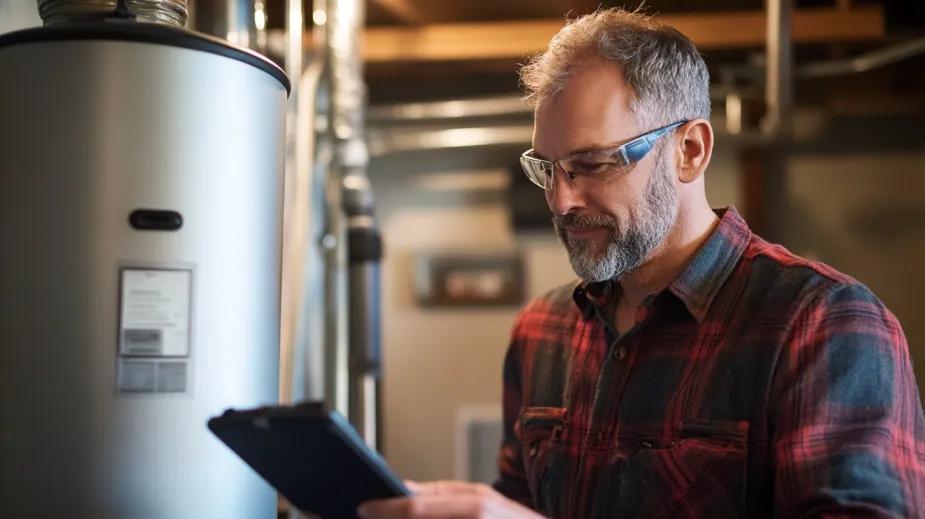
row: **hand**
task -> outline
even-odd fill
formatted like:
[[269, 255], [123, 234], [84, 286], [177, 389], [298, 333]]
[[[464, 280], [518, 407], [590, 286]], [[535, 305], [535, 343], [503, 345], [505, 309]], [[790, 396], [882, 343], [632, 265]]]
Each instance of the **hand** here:
[[363, 519], [499, 519], [541, 518], [534, 511], [503, 496], [488, 485], [457, 481], [442, 481], [427, 483], [405, 482], [414, 495], [410, 497], [397, 498], [369, 501], [361, 505], [356, 512]]

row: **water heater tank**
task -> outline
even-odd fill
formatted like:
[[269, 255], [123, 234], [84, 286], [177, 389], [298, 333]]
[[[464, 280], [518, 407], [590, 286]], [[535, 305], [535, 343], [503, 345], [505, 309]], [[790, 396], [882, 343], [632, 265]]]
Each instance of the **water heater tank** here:
[[0, 398], [0, 517], [187, 518], [267, 518], [276, 516], [276, 493], [205, 428], [207, 419], [229, 407], [256, 406], [277, 401], [281, 229], [285, 106], [289, 82], [279, 68], [259, 55], [177, 27], [137, 22], [111, 21], [54, 24], [0, 36]]

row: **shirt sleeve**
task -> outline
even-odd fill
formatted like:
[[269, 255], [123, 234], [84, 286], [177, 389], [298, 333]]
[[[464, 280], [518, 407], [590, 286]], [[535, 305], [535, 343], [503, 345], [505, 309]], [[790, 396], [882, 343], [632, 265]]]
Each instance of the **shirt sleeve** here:
[[898, 321], [864, 285], [840, 285], [827, 291], [799, 315], [777, 362], [769, 405], [769, 422], [774, 470], [774, 504], [776, 517], [826, 517], [833, 516], [896, 517], [919, 517], [925, 514], [925, 421], [911, 366], [907, 343]]
[[509, 498], [529, 507], [533, 506], [532, 499], [527, 482], [517, 429], [517, 421], [520, 414], [522, 402], [521, 369], [520, 357], [517, 345], [515, 326], [515, 332], [505, 358], [503, 370], [503, 438], [498, 462], [499, 470], [499, 479], [492, 485], [496, 490]]

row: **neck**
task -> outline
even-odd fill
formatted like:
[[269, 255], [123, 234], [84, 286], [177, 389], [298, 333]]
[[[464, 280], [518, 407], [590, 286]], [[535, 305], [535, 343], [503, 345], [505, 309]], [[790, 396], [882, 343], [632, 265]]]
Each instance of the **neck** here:
[[622, 307], [635, 308], [649, 295], [661, 291], [676, 277], [680, 274], [713, 231], [718, 222], [718, 218], [705, 200], [694, 207], [681, 207], [674, 225], [660, 245], [654, 250], [643, 264], [621, 278], [622, 297], [619, 303]]

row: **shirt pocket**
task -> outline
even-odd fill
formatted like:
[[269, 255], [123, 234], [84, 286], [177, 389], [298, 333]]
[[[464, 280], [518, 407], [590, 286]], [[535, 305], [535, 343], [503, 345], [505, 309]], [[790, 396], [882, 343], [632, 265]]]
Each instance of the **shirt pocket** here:
[[749, 423], [745, 421], [686, 421], [679, 427], [676, 439], [665, 441], [640, 441], [638, 450], [626, 459], [616, 461], [620, 471], [618, 496], [613, 511], [619, 517], [668, 518], [682, 516], [688, 517], [721, 518], [745, 516], [747, 453]]
[[548, 516], [558, 515], [560, 504], [564, 502], [565, 478], [567, 474], [567, 450], [563, 439], [566, 421], [566, 409], [557, 407], [523, 407], [517, 424], [528, 487], [536, 510]]

